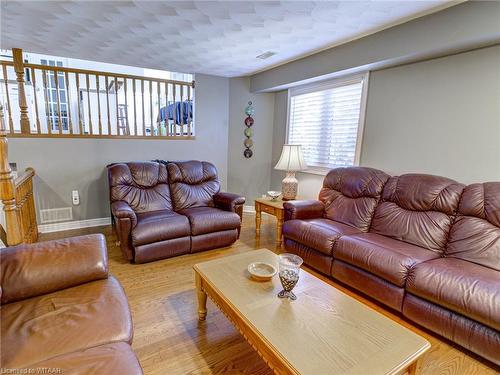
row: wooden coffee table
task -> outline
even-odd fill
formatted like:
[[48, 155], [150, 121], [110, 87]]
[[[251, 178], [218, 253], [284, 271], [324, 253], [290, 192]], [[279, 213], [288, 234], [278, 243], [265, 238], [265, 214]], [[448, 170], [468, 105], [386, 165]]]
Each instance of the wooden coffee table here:
[[430, 346], [428, 341], [302, 269], [299, 282], [294, 291], [298, 298], [294, 301], [279, 299], [276, 295], [282, 289], [277, 275], [270, 282], [256, 282], [251, 280], [247, 270], [248, 264], [255, 261], [263, 261], [277, 266], [278, 256], [265, 248], [201, 263], [194, 265], [199, 307], [199, 320], [205, 320], [207, 294], [254, 348], [276, 374], [393, 374], [416, 373], [417, 360]]

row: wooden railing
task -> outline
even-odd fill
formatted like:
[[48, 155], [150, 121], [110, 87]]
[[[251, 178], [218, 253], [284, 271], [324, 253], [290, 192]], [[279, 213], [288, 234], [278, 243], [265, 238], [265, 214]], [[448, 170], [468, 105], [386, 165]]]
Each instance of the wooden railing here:
[[27, 168], [25, 172], [15, 180], [15, 186], [16, 204], [22, 240], [23, 243], [33, 243], [37, 241], [38, 235], [38, 230], [34, 200], [33, 189], [33, 179], [35, 175], [35, 172], [33, 168]]
[[32, 168], [28, 168], [24, 174], [15, 179], [8, 161], [8, 142], [6, 136], [6, 132], [0, 126], [0, 199], [3, 205], [6, 240], [8, 246], [16, 245], [22, 243], [29, 243], [36, 242], [38, 237], [38, 232], [33, 193], [33, 180], [35, 172]]
[[2, 76], [1, 89], [3, 126], [9, 137], [76, 137], [163, 139], [193, 139], [195, 135], [194, 120], [194, 82], [188, 82], [64, 67], [24, 63], [21, 49], [13, 49], [13, 61], [0, 61]]

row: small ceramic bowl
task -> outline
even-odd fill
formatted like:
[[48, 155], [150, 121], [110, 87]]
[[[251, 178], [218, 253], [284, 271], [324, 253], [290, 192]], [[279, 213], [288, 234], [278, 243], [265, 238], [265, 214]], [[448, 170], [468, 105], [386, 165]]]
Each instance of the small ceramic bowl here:
[[273, 199], [271, 200], [277, 200], [277, 198], [281, 195], [281, 191], [268, 191], [267, 194], [269, 196]]
[[277, 273], [277, 269], [273, 265], [261, 262], [255, 262], [248, 265], [248, 271], [253, 279], [257, 281], [269, 281]]

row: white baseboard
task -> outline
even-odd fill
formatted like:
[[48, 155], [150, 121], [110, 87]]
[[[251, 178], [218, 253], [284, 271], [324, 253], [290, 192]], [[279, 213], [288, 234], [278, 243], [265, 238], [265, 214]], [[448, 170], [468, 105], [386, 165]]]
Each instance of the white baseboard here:
[[254, 206], [248, 205], [244, 205], [243, 208], [243, 212], [248, 213], [255, 213], [255, 209]]
[[111, 217], [105, 217], [103, 218], [98, 218], [85, 220], [54, 223], [39, 225], [38, 229], [40, 233], [46, 233], [77, 229], [90, 227], [110, 225], [111, 223]]

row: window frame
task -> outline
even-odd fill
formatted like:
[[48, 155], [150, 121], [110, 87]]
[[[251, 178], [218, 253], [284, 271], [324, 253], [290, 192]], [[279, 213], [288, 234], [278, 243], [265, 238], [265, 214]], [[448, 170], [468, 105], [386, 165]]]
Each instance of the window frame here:
[[[355, 152], [355, 156], [353, 166], [359, 166], [363, 141], [364, 128], [365, 122], [367, 101], [370, 71], [365, 72], [333, 79], [292, 87], [287, 90], [286, 132], [285, 135], [285, 144], [289, 143], [290, 119], [291, 100], [292, 96], [323, 90], [330, 89], [356, 83], [362, 81], [362, 85], [360, 111], [357, 133]], [[306, 170], [300, 171], [303, 173], [307, 173], [321, 175], [326, 175], [333, 167], [308, 166]]]

